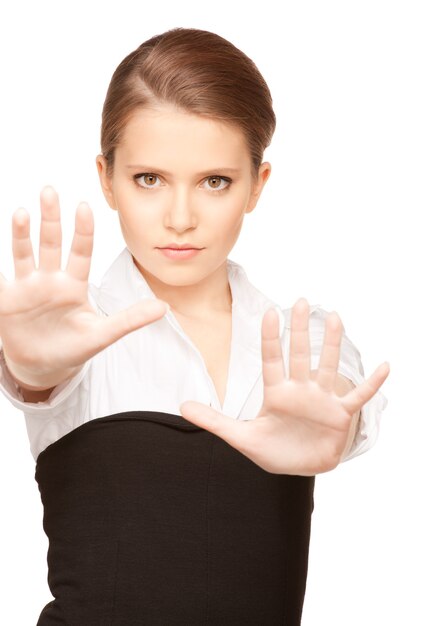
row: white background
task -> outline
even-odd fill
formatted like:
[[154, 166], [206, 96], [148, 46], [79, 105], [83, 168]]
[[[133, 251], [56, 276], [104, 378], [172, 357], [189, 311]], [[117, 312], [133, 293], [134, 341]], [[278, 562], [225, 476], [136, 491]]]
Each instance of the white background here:
[[[90, 282], [97, 283], [124, 245], [116, 216], [103, 199], [96, 170], [102, 105], [112, 72], [121, 60], [147, 38], [176, 26], [206, 28], [227, 38], [254, 60], [271, 88], [278, 122], [273, 141], [265, 156], [274, 168], [255, 211], [246, 216], [241, 236], [230, 256], [244, 267], [251, 282], [286, 309], [302, 296], [326, 309], [339, 311], [347, 334], [361, 352], [366, 377], [386, 359], [392, 370], [382, 389], [388, 400], [376, 445], [370, 451], [317, 477], [303, 626], [334, 626], [421, 625], [419, 600], [420, 530], [419, 496], [420, 380], [419, 354], [421, 346], [419, 317], [421, 109], [420, 78], [421, 40], [420, 3], [404, 0], [304, 1], [249, 3], [128, 2], [101, 3], [17, 0], [0, 8], [0, 122], [1, 152], [0, 271], [11, 281], [14, 275], [11, 242], [11, 214], [21, 205], [29, 211], [34, 252], [38, 260], [40, 214], [39, 193], [44, 184], [52, 184], [60, 194], [63, 230], [63, 268], [72, 240], [76, 205], [86, 199], [94, 211], [95, 239]], [[43, 607], [52, 598], [47, 585], [47, 540], [42, 528], [42, 510], [23, 415], [0, 393], [0, 473], [1, 495], [0, 574], [0, 623], [9, 626], [34, 626]]]

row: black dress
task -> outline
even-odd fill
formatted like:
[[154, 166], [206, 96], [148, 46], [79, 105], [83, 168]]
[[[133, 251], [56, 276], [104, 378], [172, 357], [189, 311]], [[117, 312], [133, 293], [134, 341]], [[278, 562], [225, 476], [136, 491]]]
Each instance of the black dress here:
[[300, 625], [306, 582], [311, 521], [315, 477], [283, 475], [266, 472], [220, 438], [174, 414], [134, 410], [91, 420], [60, 438], [38, 455], [35, 474], [44, 508], [43, 526], [49, 540], [48, 561], [48, 584], [54, 598], [42, 611], [36, 626], [136, 626], [141, 625], [226, 626], [296, 626]]

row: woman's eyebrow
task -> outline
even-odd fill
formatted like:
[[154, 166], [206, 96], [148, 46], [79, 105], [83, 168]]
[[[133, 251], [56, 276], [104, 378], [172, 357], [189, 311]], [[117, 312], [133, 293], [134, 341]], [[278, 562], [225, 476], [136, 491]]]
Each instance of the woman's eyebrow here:
[[[199, 176], [203, 176], [215, 174], [215, 172], [223, 172], [233, 174], [237, 174], [241, 172], [241, 170], [237, 168], [226, 167], [222, 166], [223, 167], [217, 167], [200, 172], [195, 173]], [[149, 165], [133, 164], [125, 166], [129, 169], [136, 169], [148, 172], [160, 172], [171, 177], [171, 173], [162, 169], [158, 167], [154, 167]]]

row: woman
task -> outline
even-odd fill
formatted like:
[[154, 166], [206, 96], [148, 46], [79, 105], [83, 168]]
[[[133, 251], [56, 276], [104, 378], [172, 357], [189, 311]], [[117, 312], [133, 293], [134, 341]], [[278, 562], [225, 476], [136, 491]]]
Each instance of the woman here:
[[[27, 213], [20, 210], [13, 215], [14, 282], [0, 278], [1, 389], [14, 405], [24, 411], [44, 512], [44, 528], [49, 540], [49, 586], [55, 599], [43, 608], [37, 624], [122, 624], [300, 624], [305, 589], [315, 474], [329, 470], [368, 449], [368, 428], [386, 402], [379, 390], [390, 370], [386, 362], [364, 381], [358, 351], [344, 334], [339, 316], [299, 299], [292, 309], [283, 311], [249, 283], [242, 267], [227, 258], [240, 233], [244, 216], [255, 208], [272, 169], [262, 158], [276, 127], [270, 92], [254, 63], [231, 43], [209, 31], [177, 28], [147, 40], [122, 61], [114, 73], [104, 102], [100, 150], [96, 161], [102, 190], [111, 209], [117, 211], [126, 247], [108, 269], [99, 288], [88, 282], [93, 243], [93, 214], [85, 202], [77, 208], [75, 233], [66, 270], [61, 272], [61, 233], [58, 197], [52, 187], [42, 189], [39, 270], [35, 268]], [[315, 337], [325, 330], [321, 355]]]

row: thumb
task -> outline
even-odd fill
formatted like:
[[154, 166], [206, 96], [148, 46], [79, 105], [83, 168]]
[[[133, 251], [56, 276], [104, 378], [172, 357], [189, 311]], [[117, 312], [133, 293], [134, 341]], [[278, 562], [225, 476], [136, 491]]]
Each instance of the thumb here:
[[238, 421], [217, 411], [209, 406], [195, 401], [184, 401], [179, 407], [182, 417], [199, 427], [202, 428], [223, 439], [230, 445], [237, 448], [240, 441], [241, 427]]
[[169, 309], [169, 305], [164, 301], [157, 299], [148, 299], [134, 305], [116, 313], [109, 317], [101, 318], [98, 325], [97, 336], [101, 344], [105, 347], [109, 345], [131, 332], [156, 321], [164, 316]]

